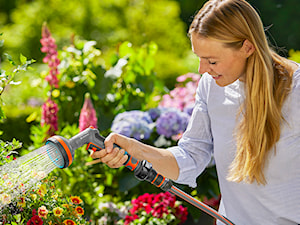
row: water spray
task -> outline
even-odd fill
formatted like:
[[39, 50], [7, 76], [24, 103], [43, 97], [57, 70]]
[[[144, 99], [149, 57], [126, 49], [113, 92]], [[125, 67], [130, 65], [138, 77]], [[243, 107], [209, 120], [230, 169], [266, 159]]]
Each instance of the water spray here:
[[[105, 148], [104, 142], [105, 138], [100, 135], [98, 130], [91, 127], [81, 132], [69, 139], [64, 138], [60, 136], [54, 136], [48, 139], [45, 146], [49, 146], [47, 153], [52, 162], [59, 168], [63, 169], [71, 165], [75, 154], [75, 150], [84, 145], [87, 145], [87, 150], [99, 151]], [[227, 225], [235, 225], [230, 220], [220, 214], [214, 209], [184, 192], [172, 184], [172, 181], [160, 174], [156, 172], [153, 168], [151, 163], [145, 160], [140, 161], [133, 157], [125, 151], [125, 153], [128, 157], [127, 161], [123, 165], [132, 171], [133, 171], [136, 178], [142, 181], [147, 181], [156, 186], [164, 191], [168, 191], [178, 196], [216, 219], [221, 221]], [[116, 144], [115, 147], [119, 147]]]

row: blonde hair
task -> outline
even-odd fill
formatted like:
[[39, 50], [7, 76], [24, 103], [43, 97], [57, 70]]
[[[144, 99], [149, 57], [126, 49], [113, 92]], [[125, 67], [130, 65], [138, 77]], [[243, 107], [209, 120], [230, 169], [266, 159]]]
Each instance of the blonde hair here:
[[258, 184], [266, 184], [266, 180], [263, 172], [270, 150], [275, 148], [276, 142], [280, 139], [281, 125], [284, 120], [281, 110], [284, 102], [289, 92], [292, 82], [291, 69], [288, 65], [288, 61], [274, 52], [269, 46], [260, 17], [250, 4], [244, 0], [209, 0], [202, 8], [195, 17], [190, 27], [189, 33], [199, 34], [202, 37], [210, 38], [224, 43], [225, 46], [236, 49], [241, 48], [245, 40], [249, 40], [254, 45], [255, 49], [254, 53], [247, 59], [245, 85], [245, 100], [241, 108], [240, 112], [242, 116], [237, 128], [236, 139], [237, 137], [237, 151], [229, 172], [228, 180], [239, 182], [244, 181], [252, 184], [255, 180]]

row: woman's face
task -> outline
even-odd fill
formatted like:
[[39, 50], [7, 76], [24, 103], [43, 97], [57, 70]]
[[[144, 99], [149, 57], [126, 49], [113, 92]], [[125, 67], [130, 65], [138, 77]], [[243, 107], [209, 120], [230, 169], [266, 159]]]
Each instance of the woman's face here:
[[238, 79], [244, 81], [245, 72], [247, 57], [253, 53], [249, 54], [249, 48], [254, 46], [245, 46], [251, 44], [250, 42], [244, 43], [240, 49], [236, 49], [225, 47], [223, 43], [207, 38], [201, 38], [198, 34], [192, 33], [191, 37], [192, 47], [193, 52], [199, 57], [200, 61], [198, 70], [201, 75], [206, 72], [210, 74], [219, 86], [226, 86], [232, 83]]

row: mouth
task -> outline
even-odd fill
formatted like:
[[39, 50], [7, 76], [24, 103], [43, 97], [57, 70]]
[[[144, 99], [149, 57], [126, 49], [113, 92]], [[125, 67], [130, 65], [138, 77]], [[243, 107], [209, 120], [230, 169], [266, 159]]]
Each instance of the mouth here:
[[217, 80], [223, 75], [210, 75], [214, 78], [213, 79]]

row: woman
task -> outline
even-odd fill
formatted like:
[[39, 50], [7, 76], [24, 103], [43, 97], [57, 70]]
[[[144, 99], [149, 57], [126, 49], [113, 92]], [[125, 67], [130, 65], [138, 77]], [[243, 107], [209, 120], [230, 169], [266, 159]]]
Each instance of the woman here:
[[300, 110], [300, 72], [299, 65], [276, 54], [268, 45], [261, 19], [254, 9], [244, 0], [209, 0], [194, 18], [189, 31], [193, 51], [200, 58], [199, 73], [203, 75], [198, 86], [194, 110], [188, 128], [179, 142], [178, 146], [167, 149], [159, 149], [139, 142], [114, 133], [110, 134], [105, 141], [106, 149], [93, 154], [92, 158], [99, 158], [112, 168], [122, 166], [128, 157], [124, 155], [124, 150], [113, 149], [114, 142], [134, 157], [150, 161], [156, 170], [167, 177], [179, 183], [183, 183], [195, 187], [197, 177], [205, 168], [213, 154], [215, 159], [222, 198], [219, 211], [237, 225], [280, 224], [300, 224], [300, 119], [298, 115]]

